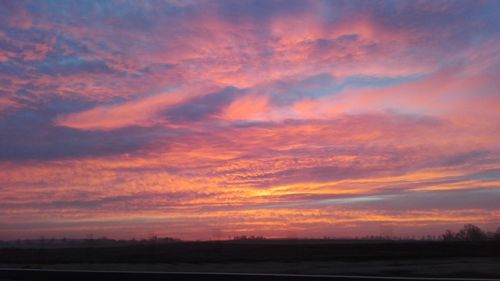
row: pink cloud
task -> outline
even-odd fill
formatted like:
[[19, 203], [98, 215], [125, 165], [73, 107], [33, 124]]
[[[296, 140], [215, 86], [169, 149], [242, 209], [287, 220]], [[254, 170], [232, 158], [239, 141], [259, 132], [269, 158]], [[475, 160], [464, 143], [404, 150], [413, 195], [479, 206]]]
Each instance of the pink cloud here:
[[175, 89], [173, 91], [141, 99], [137, 101], [132, 101], [117, 105], [101, 106], [82, 112], [59, 116], [53, 122], [58, 126], [63, 126], [85, 130], [106, 130], [130, 126], [151, 126], [161, 124], [162, 120], [157, 116], [161, 111], [194, 97], [214, 91], [218, 87], [203, 85], [199, 85], [196, 87]]

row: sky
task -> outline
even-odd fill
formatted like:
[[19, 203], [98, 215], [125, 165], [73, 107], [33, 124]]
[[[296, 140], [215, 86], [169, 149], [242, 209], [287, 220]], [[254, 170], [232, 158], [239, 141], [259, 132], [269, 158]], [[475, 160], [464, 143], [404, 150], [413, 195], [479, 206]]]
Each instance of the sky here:
[[274, 1], [270, 0], [122, 1], [26, 1], [0, 0], [0, 239], [81, 237], [146, 238], [154, 235], [190, 239], [224, 239], [245, 234], [269, 237], [359, 237], [370, 235], [417, 236], [440, 233], [471, 223], [493, 232], [500, 224], [500, 1]]

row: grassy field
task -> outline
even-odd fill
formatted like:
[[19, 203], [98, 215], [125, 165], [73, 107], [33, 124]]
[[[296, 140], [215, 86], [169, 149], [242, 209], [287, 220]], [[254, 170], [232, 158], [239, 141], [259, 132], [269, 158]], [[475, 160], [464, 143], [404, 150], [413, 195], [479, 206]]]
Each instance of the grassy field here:
[[105, 247], [45, 248], [0, 248], [0, 267], [11, 267], [65, 269], [122, 270], [155, 271], [237, 272], [315, 274], [353, 274], [374, 275], [456, 277], [500, 277], [500, 243], [496, 241], [470, 242], [416, 241], [348, 241], [326, 240], [263, 240], [257, 241], [182, 242]]

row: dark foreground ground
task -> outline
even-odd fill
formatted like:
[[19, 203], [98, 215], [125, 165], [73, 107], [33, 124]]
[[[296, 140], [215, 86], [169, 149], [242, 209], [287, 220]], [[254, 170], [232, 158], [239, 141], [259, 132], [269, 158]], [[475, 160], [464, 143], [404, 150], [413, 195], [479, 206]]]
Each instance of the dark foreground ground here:
[[200, 280], [228, 280], [251, 281], [255, 280], [274, 281], [291, 281], [302, 280], [311, 281], [334, 280], [354, 280], [373, 281], [384, 280], [407, 281], [424, 281], [428, 280], [443, 281], [492, 281], [500, 279], [466, 278], [439, 278], [411, 277], [373, 276], [320, 275], [301, 275], [279, 274], [221, 273], [198, 273], [164, 272], [129, 272], [93, 271], [75, 271], [19, 269], [0, 269], [0, 273], [2, 277], [1, 281], [27, 280], [48, 280], [52, 281], [63, 280], [86, 281], [87, 280], [118, 280], [122, 281], [131, 280], [155, 281], [164, 280], [177, 280], [181, 281]]
[[[257, 241], [183, 242], [103, 247], [94, 246], [70, 248], [0, 248], [0, 268], [45, 269], [99, 271], [130, 271], [123, 276], [116, 273], [47, 273], [34, 271], [28, 273], [0, 271], [0, 280], [92, 280], [235, 280], [311, 280], [304, 276], [294, 279], [289, 276], [256, 276], [208, 275], [146, 275], [138, 276], [131, 272], [204, 272], [326, 275], [349, 275], [445, 278], [489, 278], [500, 279], [500, 241], [470, 242], [412, 241], [347, 241], [325, 240], [265, 240]], [[71, 274], [65, 276], [52, 274]]]

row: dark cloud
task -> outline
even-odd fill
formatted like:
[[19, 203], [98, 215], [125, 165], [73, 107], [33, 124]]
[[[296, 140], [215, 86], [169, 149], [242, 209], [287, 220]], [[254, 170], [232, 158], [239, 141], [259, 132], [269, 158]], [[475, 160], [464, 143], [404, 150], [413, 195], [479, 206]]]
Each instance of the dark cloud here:
[[96, 60], [88, 60], [77, 57], [64, 57], [53, 60], [47, 60], [42, 63], [39, 68], [40, 73], [48, 75], [62, 75], [62, 76], [88, 73], [95, 74], [109, 74], [114, 72], [104, 61]]
[[186, 102], [169, 109], [162, 115], [170, 121], [180, 123], [198, 121], [209, 119], [219, 113], [234, 100], [237, 96], [242, 94], [242, 91], [231, 87], [218, 92], [209, 94], [191, 99]]
[[78, 158], [92, 156], [103, 156], [136, 151], [150, 142], [153, 139], [151, 130], [146, 130], [138, 128], [133, 128], [118, 130], [111, 132], [84, 132], [73, 129], [65, 128], [39, 127], [37, 128], [25, 128], [21, 130], [3, 130], [2, 136], [0, 154], [0, 161], [13, 160], [46, 160], [66, 158]]
[[162, 129], [133, 127], [109, 131], [83, 131], [65, 127], [56, 127], [52, 122], [53, 118], [59, 114], [76, 111], [91, 107], [96, 103], [84, 102], [77, 100], [72, 101], [64, 100], [51, 100], [48, 104], [37, 109], [24, 109], [16, 112], [0, 121], [0, 161], [17, 160], [45, 160], [67, 158], [75, 158], [93, 156], [102, 156], [135, 151], [143, 147], [164, 133]]

